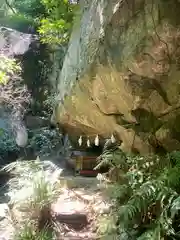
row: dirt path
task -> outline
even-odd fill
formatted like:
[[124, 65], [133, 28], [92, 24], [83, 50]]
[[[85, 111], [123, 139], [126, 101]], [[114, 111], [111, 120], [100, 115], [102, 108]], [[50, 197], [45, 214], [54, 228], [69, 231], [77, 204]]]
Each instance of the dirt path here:
[[[100, 215], [106, 213], [110, 212], [110, 205], [104, 195], [103, 188], [99, 186], [99, 181], [95, 178], [88, 178], [69, 176], [65, 176], [60, 178], [60, 186], [62, 191], [57, 202], [52, 205], [52, 210], [56, 220], [56, 229], [58, 229], [58, 240], [92, 240], [99, 239], [96, 234], [97, 226], [97, 220]], [[8, 208], [6, 203], [0, 205], [0, 240], [12, 240], [11, 234], [13, 231], [9, 217], [7, 217], [7, 212]]]
[[[110, 212], [110, 205], [108, 200], [105, 196], [104, 192], [104, 188], [96, 178], [75, 177], [72, 172], [67, 169], [64, 161], [60, 161], [60, 159], [50, 158], [51, 165], [49, 165], [50, 168], [59, 167], [57, 168], [63, 171], [59, 180], [59, 187], [63, 190], [59, 197], [58, 201], [52, 205], [52, 210], [55, 216], [56, 220], [56, 225], [58, 229], [58, 240], [79, 240], [83, 239], [88, 240], [92, 240], [99, 239], [96, 234], [97, 226], [97, 220], [100, 215], [106, 213]], [[11, 240], [10, 232], [12, 232], [11, 225], [7, 216], [7, 203], [2, 201], [4, 203], [0, 205], [0, 240]], [[48, 158], [44, 161], [49, 161]]]
[[[73, 180], [74, 186], [63, 188], [62, 194], [58, 200], [53, 206], [53, 211], [55, 212], [56, 218], [58, 221], [59, 235], [59, 239], [66, 240], [77, 240], [84, 239], [91, 240], [98, 239], [97, 234], [96, 236], [97, 220], [98, 216], [102, 214], [110, 212], [110, 205], [104, 195], [102, 190], [98, 186], [98, 181], [95, 179], [89, 179], [77, 177], [66, 181], [71, 185]], [[78, 186], [83, 185], [80, 187], [75, 186], [77, 184]]]

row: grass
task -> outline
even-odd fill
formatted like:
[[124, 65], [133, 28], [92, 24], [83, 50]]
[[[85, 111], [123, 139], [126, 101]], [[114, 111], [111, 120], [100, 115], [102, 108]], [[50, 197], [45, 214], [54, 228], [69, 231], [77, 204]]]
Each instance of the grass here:
[[25, 225], [16, 232], [14, 236], [14, 240], [52, 240], [53, 238], [53, 234], [48, 229], [44, 229], [39, 232], [36, 232], [34, 226], [32, 226], [28, 224], [26, 225]]
[[60, 173], [59, 169], [55, 169], [53, 172], [44, 165], [48, 165], [42, 162], [38, 157], [36, 160], [30, 161], [17, 161], [8, 165], [3, 168], [3, 171], [6, 171], [12, 174], [12, 179], [8, 182], [9, 188], [8, 196], [10, 196], [10, 200], [9, 204], [11, 213], [11, 219], [13, 215], [14, 229], [15, 229], [14, 238], [16, 240], [27, 240], [25, 239], [34, 240], [44, 240], [53, 239], [52, 235], [54, 231], [54, 220], [53, 213], [51, 208], [52, 204], [57, 200], [61, 192], [61, 188], [59, 182], [59, 177]]

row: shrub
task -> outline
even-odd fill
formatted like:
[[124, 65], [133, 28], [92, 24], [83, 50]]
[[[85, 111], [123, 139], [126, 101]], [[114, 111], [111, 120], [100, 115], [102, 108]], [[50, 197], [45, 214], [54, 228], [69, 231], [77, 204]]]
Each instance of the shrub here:
[[49, 229], [43, 229], [42, 231], [38, 232], [35, 231], [34, 227], [29, 224], [28, 224], [21, 226], [21, 228], [17, 230], [16, 234], [15, 232], [14, 240], [52, 240], [53, 238], [52, 233], [47, 230]]
[[11, 206], [11, 215], [15, 224], [15, 228], [18, 231], [14, 234], [22, 237], [17, 239], [23, 239], [22, 236], [24, 236], [24, 239], [31, 239], [28, 236], [32, 239], [43, 239], [45, 238], [40, 238], [40, 234], [48, 234], [46, 230], [52, 230], [54, 225], [54, 220], [51, 208], [51, 204], [60, 196], [61, 190], [59, 182], [58, 177], [60, 173], [56, 167], [52, 173], [52, 168], [49, 168], [49, 162], [41, 162], [38, 157], [35, 161], [17, 161], [6, 166], [2, 169], [11, 173], [13, 177], [9, 182], [9, 190], [8, 194], [10, 198], [9, 206]]
[[102, 162], [110, 162], [111, 167], [109, 173], [109, 178], [115, 175], [112, 171], [116, 169], [116, 179], [113, 179], [114, 183], [109, 188], [109, 194], [115, 203], [115, 207], [113, 212], [117, 217], [117, 231], [121, 240], [128, 239], [136, 239], [140, 240], [149, 239], [179, 239], [180, 237], [179, 231], [180, 213], [179, 214], [180, 206], [180, 174], [179, 176], [180, 168], [180, 152], [173, 152], [162, 157], [154, 155], [144, 157], [140, 156], [125, 156], [118, 148], [113, 151], [106, 151], [101, 155]]
[[58, 129], [51, 129], [44, 127], [46, 128], [43, 128], [38, 131], [29, 131], [29, 137], [30, 135], [29, 143], [27, 147], [28, 148], [33, 149], [37, 155], [45, 155], [47, 156], [51, 154], [57, 150], [59, 150], [60, 147], [62, 147], [62, 137], [57, 130]]
[[34, 24], [34, 19], [21, 14], [14, 14], [16, 15], [12, 15], [6, 16], [2, 18], [0, 18], [1, 25], [5, 27], [14, 29], [18, 31], [25, 32], [27, 32], [28, 28]]
[[15, 140], [8, 130], [4, 129], [1, 129], [0, 136], [0, 153], [1, 165], [7, 164], [6, 159], [7, 155], [10, 153], [18, 153], [19, 151], [19, 149], [17, 145], [16, 144]]

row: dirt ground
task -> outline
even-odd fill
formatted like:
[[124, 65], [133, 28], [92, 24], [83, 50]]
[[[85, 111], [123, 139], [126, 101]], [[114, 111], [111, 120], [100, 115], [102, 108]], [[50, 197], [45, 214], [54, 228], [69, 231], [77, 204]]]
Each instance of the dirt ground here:
[[[100, 188], [99, 181], [95, 178], [87, 178], [70, 176], [68, 177], [63, 177], [60, 179], [60, 183], [62, 190], [58, 200], [52, 206], [52, 210], [56, 220], [56, 227], [58, 230], [58, 240], [79, 240], [83, 239], [88, 240], [92, 240], [99, 239], [96, 234], [97, 226], [97, 220], [100, 215], [106, 213], [110, 212], [110, 204], [105, 196], [102, 185]], [[0, 240], [11, 240], [11, 234], [12, 230], [7, 213], [7, 204], [0, 204]]]
[[[57, 217], [59, 229], [59, 239], [66, 240], [76, 240], [85, 239], [90, 240], [99, 239], [96, 234], [97, 225], [97, 221], [98, 217], [102, 214], [108, 213], [110, 210], [110, 205], [107, 198], [105, 198], [104, 192], [103, 192], [96, 179], [89, 179], [81, 177], [76, 177], [73, 179], [67, 181], [71, 187], [63, 188], [63, 192], [58, 200], [53, 206], [53, 211]], [[71, 185], [73, 181], [74, 186]]]

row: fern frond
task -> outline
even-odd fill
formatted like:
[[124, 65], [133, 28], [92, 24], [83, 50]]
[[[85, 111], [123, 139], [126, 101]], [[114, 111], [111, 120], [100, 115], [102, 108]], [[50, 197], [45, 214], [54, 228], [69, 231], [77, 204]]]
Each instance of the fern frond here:
[[110, 188], [109, 186], [108, 192], [111, 199], [113, 199], [119, 203], [121, 202], [121, 204], [123, 200], [128, 200], [132, 194], [132, 189], [129, 185], [125, 184], [121, 185], [117, 184], [113, 184]]
[[131, 228], [124, 228], [120, 227], [119, 229], [118, 227], [118, 238], [116, 239], [121, 240], [134, 240], [138, 238], [136, 238], [137, 232], [135, 229]]
[[[176, 236], [179, 234], [175, 230], [173, 221], [175, 221], [178, 215], [178, 224], [179, 222], [180, 204], [180, 152], [173, 152], [163, 156], [151, 155], [147, 156], [131, 155], [125, 155], [120, 149], [116, 148], [111, 151], [109, 149], [103, 152], [99, 159], [101, 161], [99, 166], [103, 166], [103, 163], [109, 164], [110, 168], [109, 174], [113, 168], [117, 169], [116, 173], [120, 175], [120, 181], [116, 179], [116, 183], [112, 189], [110, 194], [112, 198], [116, 200], [116, 206], [118, 217], [118, 225], [119, 229], [123, 230], [120, 239], [128, 239], [127, 229], [134, 229], [133, 238], [131, 239], [146, 240], [160, 240], [165, 236]], [[178, 225], [177, 229], [179, 229], [179, 224]]]
[[178, 196], [178, 197], [173, 200], [175, 201], [173, 201], [170, 209], [171, 213], [171, 217], [174, 218], [177, 213], [179, 212], [180, 208], [180, 196]]
[[122, 169], [123, 168], [127, 165], [126, 157], [124, 153], [119, 148], [114, 151], [107, 150], [102, 153], [97, 159], [98, 165], [94, 168], [95, 170], [100, 169], [100, 168], [105, 166], [106, 168], [106, 166], [111, 167], [119, 165]]
[[179, 187], [180, 185], [180, 173], [179, 175], [180, 170], [180, 166], [176, 166], [165, 170], [165, 175], [167, 187], [168, 186], [172, 188], [175, 189], [180, 193]]
[[106, 166], [110, 167], [113, 166], [112, 161], [113, 157], [111, 153], [106, 153], [102, 155], [101, 154], [99, 158], [97, 158], [98, 163], [96, 167], [95, 166], [94, 170], [97, 170], [101, 168], [102, 167], [108, 167]]
[[152, 180], [154, 181], [149, 181], [144, 183], [140, 188], [135, 190], [134, 194], [132, 196], [128, 201], [127, 204], [118, 208], [118, 212], [120, 221], [121, 222], [126, 225], [132, 224], [135, 218], [136, 219], [139, 215], [143, 216], [142, 215], [147, 213], [148, 209], [152, 204], [161, 199], [164, 201], [172, 194], [175, 193], [163, 184], [165, 183], [159, 180]]
[[180, 151], [174, 151], [172, 152], [167, 154], [167, 157], [168, 159], [172, 164], [180, 167]]
[[159, 240], [163, 239], [161, 237], [161, 229], [159, 225], [155, 226], [157, 227], [153, 227], [153, 228], [146, 231], [139, 237], [138, 236], [137, 240]]

